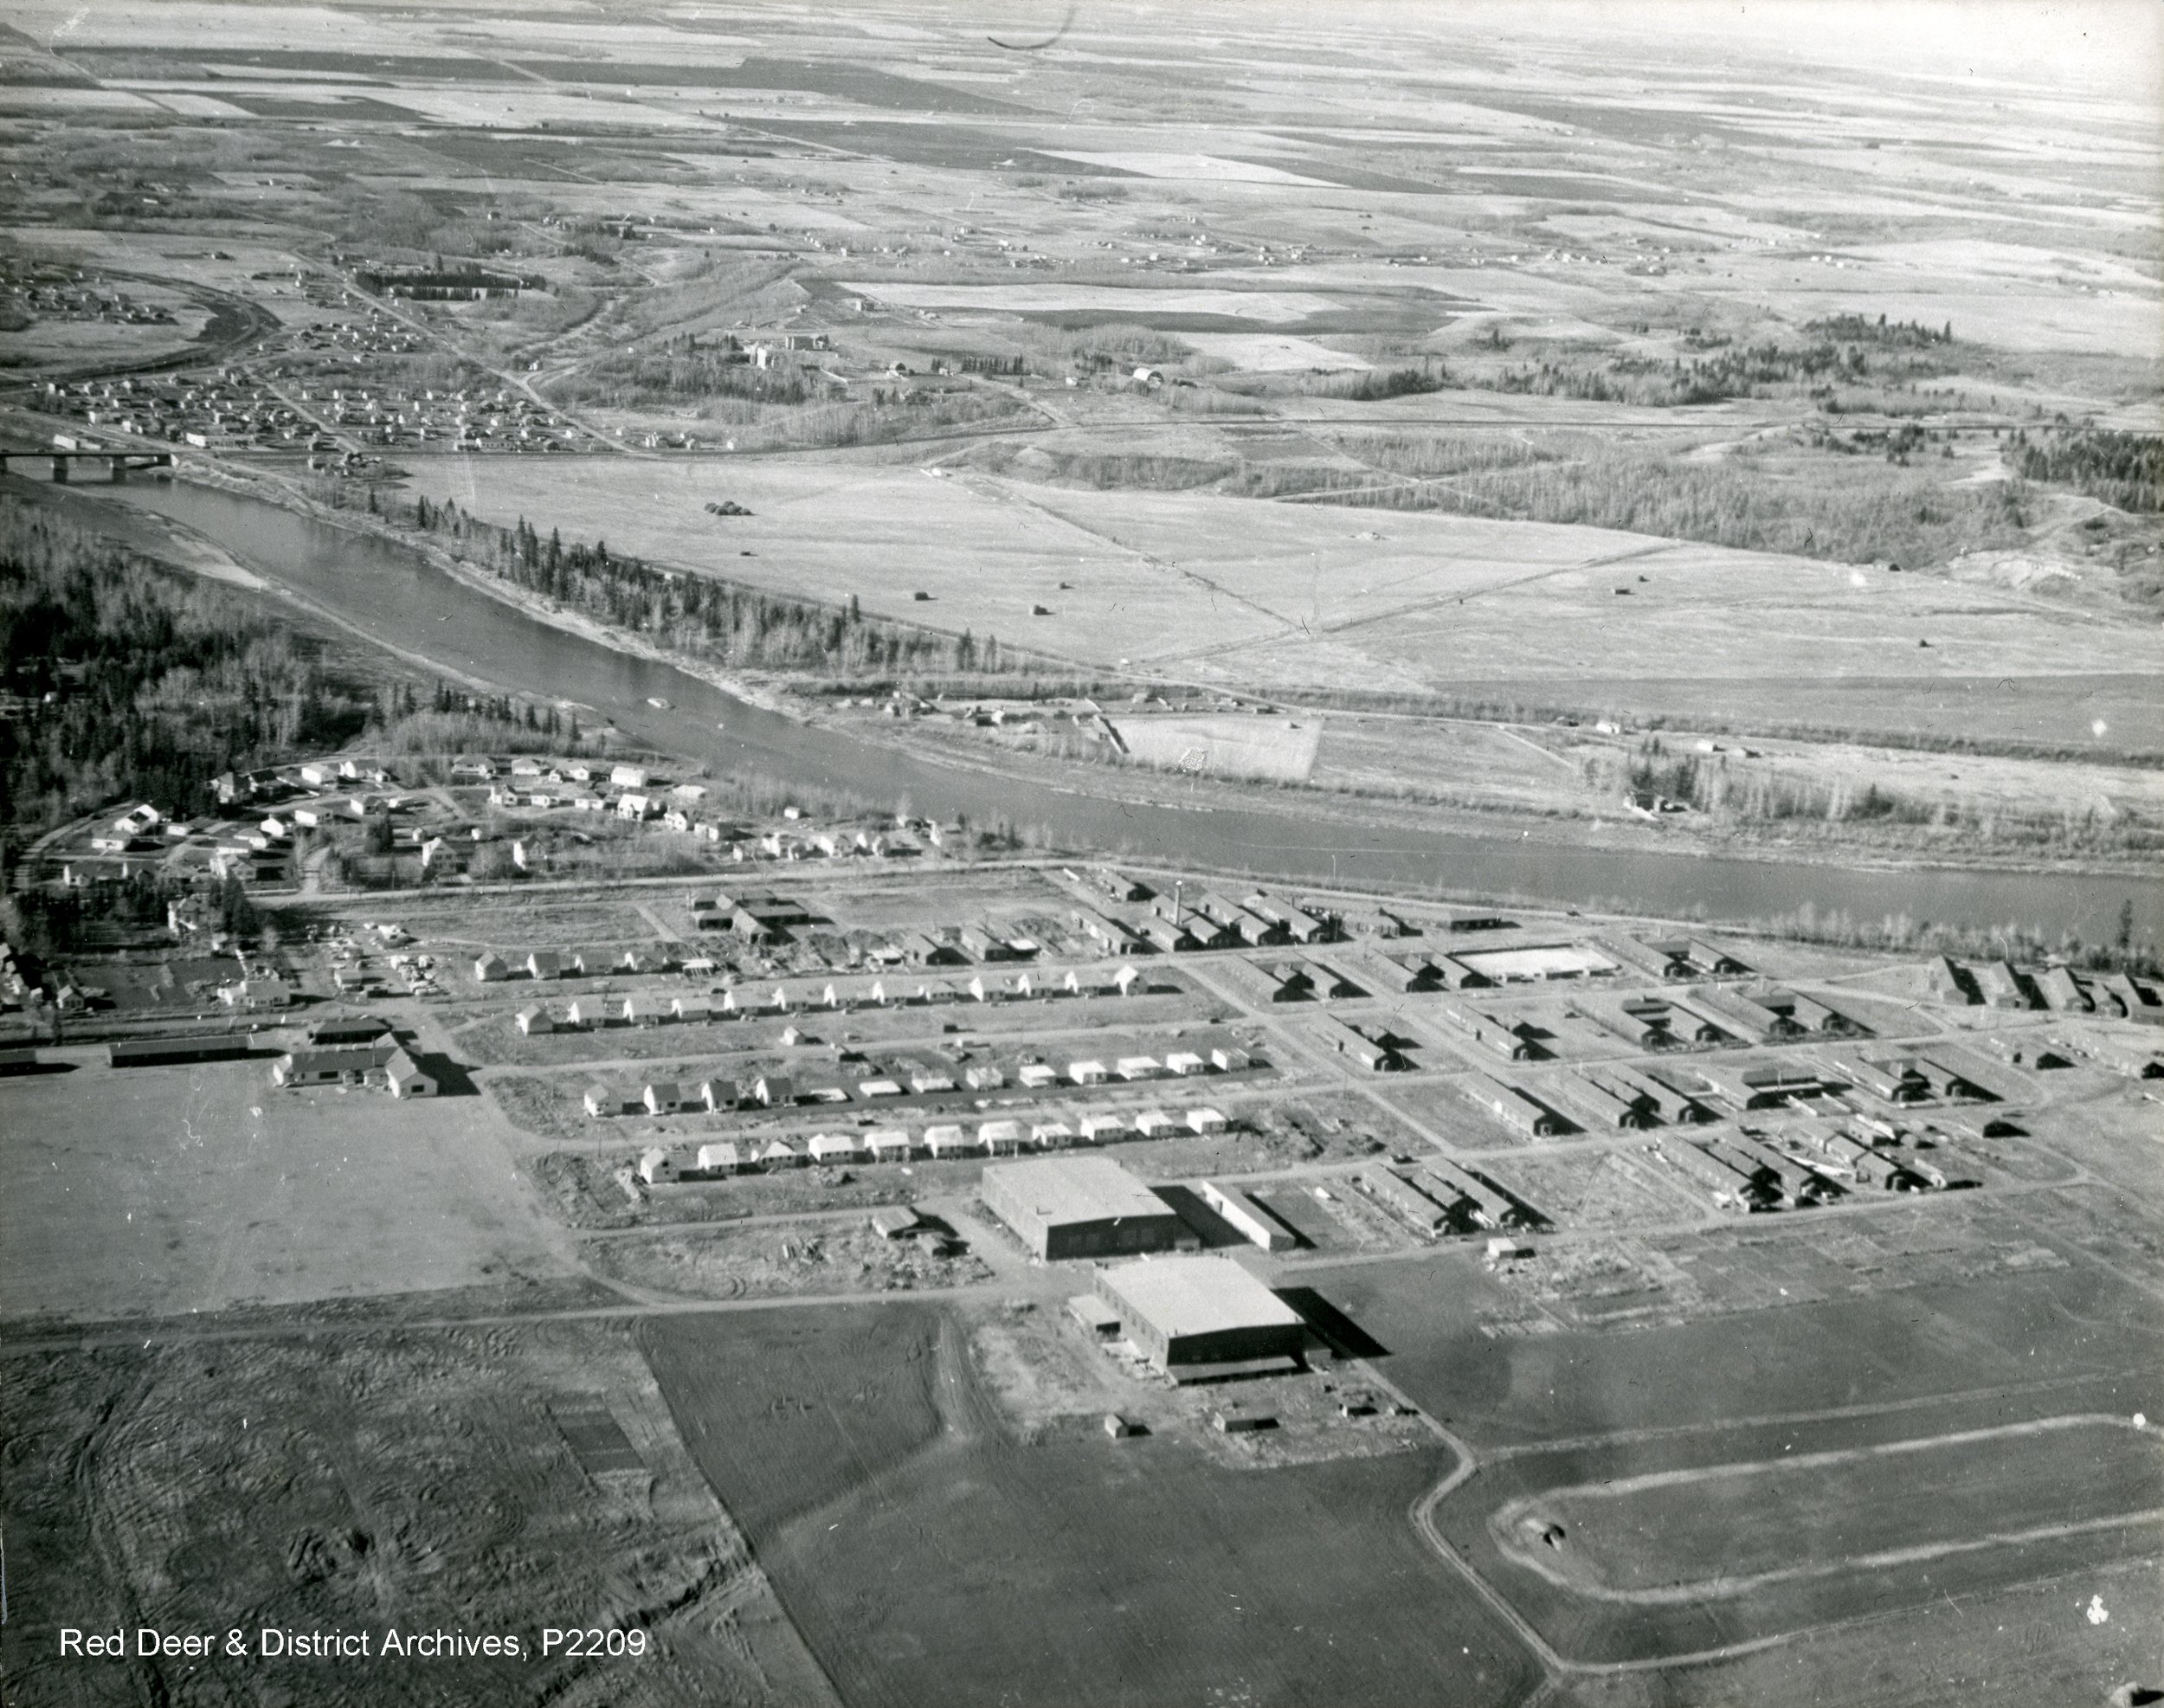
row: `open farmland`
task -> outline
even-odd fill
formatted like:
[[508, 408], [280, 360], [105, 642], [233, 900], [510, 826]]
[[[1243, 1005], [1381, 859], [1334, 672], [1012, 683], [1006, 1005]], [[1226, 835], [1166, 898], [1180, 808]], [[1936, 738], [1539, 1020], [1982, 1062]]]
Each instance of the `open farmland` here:
[[[686, 1441], [779, 1584], [785, 1604], [849, 1702], [998, 1701], [1025, 1673], [1047, 1697], [1079, 1704], [1156, 1701], [1224, 1687], [1254, 1703], [1299, 1703], [1348, 1691], [1375, 1702], [1505, 1702], [1522, 1696], [1531, 1678], [1512, 1640], [1469, 1589], [1418, 1545], [1401, 1520], [1404, 1504], [1447, 1467], [1441, 1451], [1250, 1473], [1228, 1470], [1176, 1441], [1106, 1441], [1096, 1429], [1072, 1426], [1022, 1436], [984, 1390], [956, 1326], [929, 1309], [882, 1307], [804, 1321], [757, 1315], [654, 1325], [646, 1344]], [[747, 1364], [771, 1372], [770, 1393], [752, 1393], [725, 1373]], [[964, 1617], [961, 1609], [995, 1595], [1008, 1613], [995, 1623]]]
[[510, 1131], [490, 1101], [473, 1095], [404, 1103], [389, 1116], [374, 1093], [347, 1092], [337, 1086], [283, 1091], [268, 1083], [269, 1057], [192, 1067], [110, 1069], [99, 1051], [80, 1051], [70, 1072], [0, 1080], [0, 1118], [18, 1151], [0, 1276], [10, 1316], [57, 1314], [92, 1319], [557, 1277], [572, 1273], [567, 1252], [506, 1146]]
[[[3, 1673], [10, 1703], [56, 1705], [86, 1700], [73, 1665], [58, 1659], [58, 1627], [225, 1632], [242, 1620], [252, 1650], [258, 1631], [462, 1630], [515, 1640], [509, 1656], [387, 1660], [128, 1658], [105, 1664], [113, 1700], [177, 1699], [208, 1689], [241, 1699], [267, 1692], [331, 1705], [529, 1704], [537, 1695], [661, 1706], [716, 1699], [789, 1708], [834, 1700], [745, 1545], [686, 1453], [643, 1360], [621, 1328], [590, 1324], [385, 1331], [328, 1344], [288, 1313], [280, 1327], [244, 1340], [11, 1350], [1, 1363], [0, 1402], [15, 1460], [9, 1474], [11, 1627]], [[647, 1629], [652, 1647], [644, 1664], [540, 1657], [538, 1628], [558, 1602], [597, 1621]]]
[[[35, 1708], [1942, 1708], [2164, 1702], [2164, 24], [2127, 0], [1733, 5], [849, 5], [15, 0], [0, 42], [0, 1699]], [[344, 1646], [335, 1659], [240, 1659], [216, 1638], [274, 1628]], [[139, 1653], [142, 1630], [212, 1634], [209, 1652]], [[462, 1651], [396, 1664], [393, 1629]]]

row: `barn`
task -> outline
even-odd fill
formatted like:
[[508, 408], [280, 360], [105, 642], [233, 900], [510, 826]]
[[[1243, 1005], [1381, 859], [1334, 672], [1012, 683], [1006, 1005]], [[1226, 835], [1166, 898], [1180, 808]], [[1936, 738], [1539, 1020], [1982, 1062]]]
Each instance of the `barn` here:
[[1097, 1295], [1118, 1313], [1128, 1337], [1158, 1367], [1179, 1379], [1245, 1372], [1272, 1365], [1297, 1363], [1304, 1345], [1306, 1327], [1300, 1316], [1240, 1265], [1227, 1258], [1199, 1255], [1175, 1257], [1111, 1266], [1098, 1273]]
[[1085, 1156], [1053, 1157], [986, 1167], [981, 1182], [983, 1201], [1037, 1256], [1051, 1260], [1168, 1250], [1195, 1244], [1195, 1237], [1172, 1208], [1111, 1158]]

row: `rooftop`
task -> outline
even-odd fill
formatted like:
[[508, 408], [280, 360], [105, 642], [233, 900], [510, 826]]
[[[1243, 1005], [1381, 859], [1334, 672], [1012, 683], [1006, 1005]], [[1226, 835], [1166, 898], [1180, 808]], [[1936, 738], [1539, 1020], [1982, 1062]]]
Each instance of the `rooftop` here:
[[1047, 1223], [1115, 1219], [1124, 1217], [1161, 1217], [1174, 1214], [1169, 1205], [1117, 1163], [1108, 1158], [1085, 1156], [1028, 1161], [989, 1167], [984, 1170], [985, 1184], [1008, 1193], [1009, 1202], [1027, 1206], [1030, 1212]]
[[1271, 1290], [1231, 1259], [1210, 1256], [1156, 1258], [1103, 1271], [1100, 1283], [1169, 1338], [1260, 1326], [1297, 1326], [1304, 1320]]

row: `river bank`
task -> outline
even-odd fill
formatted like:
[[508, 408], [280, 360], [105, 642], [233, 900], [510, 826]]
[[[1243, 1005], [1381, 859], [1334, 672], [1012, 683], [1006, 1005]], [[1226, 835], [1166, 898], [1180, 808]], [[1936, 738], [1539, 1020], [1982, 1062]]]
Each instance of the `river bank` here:
[[160, 514], [213, 541], [242, 567], [338, 616], [345, 627], [450, 678], [589, 708], [628, 742], [729, 771], [756, 773], [938, 817], [1040, 829], [1045, 845], [1253, 873], [1278, 882], [1323, 882], [1533, 900], [1714, 922], [1780, 918], [1807, 906], [1863, 919], [1922, 920], [2107, 941], [2130, 899], [2146, 935], [2164, 925], [2164, 886], [2144, 875], [2006, 871], [1761, 857], [1664, 846], [1643, 828], [1588, 838], [1575, 824], [1403, 815], [1361, 802], [1297, 801], [1215, 787], [1167, 790], [1156, 772], [1087, 779], [1014, 768], [979, 769], [823, 718], [807, 721], [801, 706], [762, 706], [671, 661], [507, 602], [486, 577], [455, 576], [399, 540], [299, 512], [254, 493], [179, 481], [49, 495], [97, 516]]

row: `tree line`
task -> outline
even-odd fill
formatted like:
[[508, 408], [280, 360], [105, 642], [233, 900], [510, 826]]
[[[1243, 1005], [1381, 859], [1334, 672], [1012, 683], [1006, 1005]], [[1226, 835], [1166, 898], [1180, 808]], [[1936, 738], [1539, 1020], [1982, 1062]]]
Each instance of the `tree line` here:
[[958, 635], [862, 615], [855, 595], [840, 607], [777, 595], [726, 581], [654, 567], [633, 555], [612, 552], [604, 540], [566, 543], [554, 528], [544, 539], [523, 516], [510, 528], [472, 517], [451, 500], [435, 505], [422, 495], [410, 512], [415, 527], [460, 541], [468, 555], [510, 583], [688, 654], [739, 667], [859, 675], [993, 674], [1031, 669], [1031, 659], [1002, 647], [995, 635], [978, 639], [967, 628]]
[[342, 744], [359, 731], [376, 709], [370, 692], [332, 677], [313, 644], [280, 626], [246, 600], [90, 532], [61, 514], [11, 502], [0, 504], [0, 659], [4, 659], [8, 716], [0, 724], [0, 820], [10, 835], [33, 835], [120, 797], [152, 801], [169, 811], [192, 815], [211, 808], [215, 777]]

